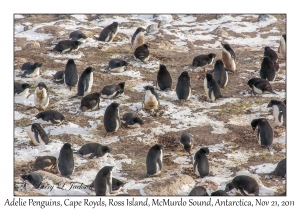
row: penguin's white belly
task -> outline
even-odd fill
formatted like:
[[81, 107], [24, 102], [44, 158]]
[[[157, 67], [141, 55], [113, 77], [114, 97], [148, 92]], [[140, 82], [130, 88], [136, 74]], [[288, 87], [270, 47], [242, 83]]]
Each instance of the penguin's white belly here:
[[87, 40], [83, 38], [79, 38], [81, 39], [76, 40], [82, 43], [85, 43], [86, 41]]
[[28, 77], [31, 78], [36, 77], [40, 75], [40, 67], [38, 67], [30, 74], [28, 74], [24, 77]]
[[147, 90], [149, 91], [146, 91], [145, 99], [144, 103], [144, 107], [147, 109], [157, 109], [158, 107], [158, 102], [155, 96], [155, 95], [152, 94], [151, 91]]
[[226, 67], [226, 68], [230, 68], [231, 70], [235, 71], [236, 67], [235, 61], [234, 60], [231, 56], [230, 52], [229, 52], [225, 49], [223, 47], [223, 51], [229, 59], [226, 59], [226, 58], [223, 60], [223, 56], [222, 54], [222, 59], [224, 63]]
[[143, 62], [147, 63], [150, 57], [150, 55], [144, 59]]
[[262, 145], [261, 142], [261, 135], [259, 131], [258, 138], [258, 142], [261, 146]]
[[84, 96], [85, 96], [91, 92], [91, 90], [93, 83], [93, 72], [91, 72], [90, 75], [89, 83], [89, 87], [88, 87], [87, 91], [84, 92]]
[[67, 52], [71, 50], [71, 48], [72, 47], [68, 48], [62, 51], [62, 53], [63, 53]]
[[213, 101], [215, 101], [215, 98], [213, 90], [211, 93], [211, 98], [209, 98]]
[[49, 99], [46, 89], [44, 88], [41, 90], [38, 89], [40, 88], [36, 88], [34, 96], [34, 101], [35, 105], [39, 108], [46, 109], [49, 104]]
[[207, 97], [209, 98], [209, 94], [207, 86], [207, 80], [205, 77], [204, 82], [204, 89]]
[[144, 44], [144, 36], [143, 32], [139, 32], [141, 33], [138, 33], [133, 42], [132, 46], [132, 50], [134, 50], [138, 47]]
[[253, 88], [254, 92], [258, 94], [262, 94], [264, 92], [262, 90], [257, 88], [253, 85]]
[[34, 132], [31, 131], [31, 126], [30, 126], [26, 128], [27, 133], [32, 142], [35, 146], [44, 145], [45, 143], [43, 142], [41, 137], [39, 133], [38, 136], [38, 141], [35, 139]]
[[136, 123], [132, 125], [127, 125], [127, 127], [132, 128], [140, 128], [140, 124]]
[[16, 92], [15, 96], [22, 96], [27, 97], [29, 94], [29, 88], [26, 88], [26, 89], [22, 91], [22, 92], [18, 94]]
[[190, 86], [189, 89], [189, 94], [187, 98], [188, 101], [190, 97], [191, 95], [191, 91], [192, 93], [191, 88]]
[[286, 44], [284, 39], [281, 35], [280, 43], [279, 52], [283, 54], [284, 54], [285, 57], [286, 49]]
[[283, 115], [282, 115], [280, 120], [279, 118], [280, 111], [278, 107], [278, 106], [274, 105], [276, 106], [273, 106], [273, 115], [275, 119], [275, 124], [280, 126], [283, 125]]
[[196, 165], [194, 171], [197, 176], [200, 176], [198, 169], [198, 165]]
[[115, 92], [114, 93], [110, 95], [102, 94], [101, 95], [102, 98], [106, 98], [109, 99], [113, 97], [117, 94], [117, 91]]
[[226, 76], [226, 82], [225, 82], [224, 86], [225, 88], [228, 82], [228, 74], [225, 70]]
[[109, 40], [110, 37], [108, 36], [105, 40], [105, 42], [112, 42], [115, 37], [116, 36], [118, 32], [119, 26], [118, 26], [116, 31], [113, 35], [111, 39]]
[[115, 73], [120, 73], [124, 71], [125, 67], [126, 66], [120, 66], [122, 67], [117, 67], [109, 70], [112, 72]]
[[212, 61], [207, 65], [211, 65], [213, 62], [214, 58], [212, 58]]

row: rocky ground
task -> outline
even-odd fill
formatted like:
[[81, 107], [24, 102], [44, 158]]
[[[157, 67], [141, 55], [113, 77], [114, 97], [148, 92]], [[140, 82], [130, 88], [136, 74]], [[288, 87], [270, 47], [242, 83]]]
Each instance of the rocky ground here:
[[[71, 143], [74, 150], [89, 142], [97, 142], [111, 147], [112, 151], [107, 158], [89, 160], [75, 155], [75, 169], [71, 180], [64, 179], [67, 183], [71, 181], [90, 184], [99, 170], [106, 165], [114, 165], [113, 176], [127, 182], [120, 193], [127, 193], [131, 195], [187, 195], [192, 188], [197, 185], [205, 186], [209, 194], [217, 189], [224, 189], [227, 182], [237, 175], [244, 174], [253, 176], [260, 180], [260, 195], [279, 195], [286, 191], [286, 180], [260, 174], [271, 172], [280, 160], [286, 157], [285, 127], [275, 126], [272, 111], [267, 105], [271, 99], [284, 100], [286, 96], [286, 61], [282, 54], [278, 54], [280, 68], [275, 82], [271, 82], [273, 88], [278, 94], [266, 94], [258, 96], [252, 96], [246, 81], [254, 77], [259, 77], [259, 71], [263, 56], [263, 47], [269, 46], [278, 52], [280, 36], [286, 33], [286, 17], [282, 15], [273, 15], [265, 20], [258, 21], [258, 15], [234, 15], [116, 15], [15, 15], [15, 44], [14, 65], [15, 81], [27, 82], [35, 87], [41, 80], [46, 83], [50, 93], [50, 106], [46, 109], [53, 109], [62, 113], [69, 122], [59, 126], [43, 126], [51, 141], [47, 146], [32, 146], [24, 128], [36, 121], [34, 117], [39, 111], [34, 107], [33, 96], [26, 98], [15, 97], [14, 109], [15, 123], [15, 164], [14, 169], [16, 193], [31, 195], [41, 194], [64, 195], [94, 195], [93, 191], [87, 189], [63, 191], [56, 188], [51, 191], [44, 189], [23, 189], [20, 174], [30, 173], [33, 169], [34, 160], [37, 156], [48, 155], [58, 156], [61, 146], [66, 142]], [[63, 85], [52, 83], [51, 78], [55, 72], [64, 69], [69, 58], [74, 59], [80, 74], [89, 66], [95, 67], [92, 92], [101, 91], [104, 86], [125, 81], [125, 95], [113, 100], [101, 99], [100, 110], [84, 113], [79, 110], [80, 99], [68, 99], [76, 93], [76, 88], [71, 91]], [[233, 74], [229, 74], [229, 84], [220, 92], [229, 98], [220, 99], [213, 103], [208, 101], [205, 95], [203, 84], [205, 73], [202, 69], [192, 70], [190, 65], [194, 57], [201, 54], [215, 53], [221, 59], [221, 43], [229, 43], [234, 50], [237, 58], [237, 71]], [[136, 112], [144, 121], [143, 127], [136, 129], [121, 128], [116, 133], [104, 138], [103, 117], [106, 107], [114, 101], [121, 103], [120, 116], [127, 112]], [[160, 116], [152, 116], [141, 108], [144, 93], [143, 86], [155, 84], [159, 64], [165, 64], [173, 79], [172, 90], [167, 92], [157, 90], [160, 100]], [[192, 133], [196, 142], [193, 153], [204, 146], [209, 148], [210, 175], [204, 178], [199, 178], [194, 174], [191, 160], [182, 147], [173, 142], [185, 131]], [[147, 64], [134, 60], [130, 45], [131, 37], [138, 26], [146, 27], [152, 24], [158, 24], [158, 30], [145, 34], [151, 57]], [[265, 148], [259, 146], [256, 136], [250, 125], [252, 119], [266, 117], [274, 130], [274, 139], [270, 152]], [[82, 30], [89, 38], [78, 51], [61, 55], [50, 51], [58, 41], [68, 39], [70, 33], [75, 30]], [[146, 178], [146, 155], [150, 147], [158, 142], [164, 145], [163, 170], [158, 176]], [[191, 78], [192, 88], [192, 97], [180, 106], [175, 91], [177, 80], [182, 71], [188, 71]], [[95, 40], [102, 29], [114, 21], [119, 22], [120, 27], [119, 32], [112, 43], [103, 43]], [[41, 76], [37, 78], [20, 78], [22, 64], [29, 61], [43, 63]], [[109, 74], [106, 70], [110, 59], [118, 57], [125, 59], [130, 64], [126, 72]], [[45, 178], [46, 183], [54, 185], [55, 181]], [[60, 176], [55, 169], [50, 172]], [[212, 70], [212, 66], [205, 70]]]

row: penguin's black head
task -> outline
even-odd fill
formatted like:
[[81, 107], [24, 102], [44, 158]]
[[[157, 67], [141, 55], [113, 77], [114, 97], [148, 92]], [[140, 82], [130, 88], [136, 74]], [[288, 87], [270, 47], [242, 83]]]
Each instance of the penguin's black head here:
[[115, 25], [113, 26], [118, 27], [118, 22], [113, 22], [112, 25]]
[[220, 59], [218, 59], [215, 64], [215, 66], [224, 66], [224, 64], [222, 60]]
[[139, 123], [137, 124], [143, 125], [144, 124], [142, 120], [138, 117], [133, 118], [133, 122], [135, 123]]
[[146, 31], [143, 27], [139, 27], [137, 30], [138, 33]]
[[86, 68], [85, 72], [86, 70], [86, 73], [90, 73], [94, 71], [94, 68], [90, 67]]
[[34, 68], [41, 67], [43, 63], [36, 62], [35, 64], [34, 62]]
[[146, 91], [149, 90], [151, 91], [152, 89], [154, 92], [154, 87], [149, 85], [148, 86], [144, 86], [144, 88]]
[[62, 148], [63, 149], [71, 149], [71, 144], [69, 143], [65, 143]]
[[211, 52], [208, 56], [210, 57], [208, 58], [212, 58], [211, 59], [216, 57], [216, 54], [212, 53]]
[[224, 48], [228, 51], [229, 50], [231, 50], [231, 48], [229, 44], [222, 44], [223, 48]]
[[21, 175], [21, 178], [24, 180], [28, 180], [28, 181], [33, 178], [32, 177], [30, 174], [24, 174], [26, 175]]
[[189, 78], [189, 75], [187, 71], [185, 71], [181, 73], [180, 77], [184, 77]]
[[116, 185], [117, 183], [118, 188], [122, 187], [126, 184], [125, 183], [119, 180], [116, 180]]
[[163, 145], [159, 144], [157, 144], [152, 147], [155, 148], [157, 150], [162, 150], [164, 148]]
[[111, 148], [107, 146], [103, 146], [102, 149], [102, 151], [104, 154], [109, 153], [111, 152]]
[[73, 59], [69, 59], [67, 63], [68, 64], [75, 64]]
[[39, 113], [35, 116], [37, 119], [42, 118], [45, 116], [44, 112], [41, 112]]
[[225, 188], [225, 192], [227, 192], [231, 191], [234, 187], [233, 182], [232, 184], [231, 182], [227, 184]]
[[200, 153], [203, 153], [207, 155], [209, 154], [209, 149], [206, 147], [204, 147], [200, 149]]
[[159, 70], [163, 71], [166, 70], [166, 66], [162, 64], [160, 64], [159, 69]]
[[148, 49], [148, 45], [147, 44], [143, 44], [142, 46], [147, 49]]
[[207, 81], [211, 81], [213, 78], [212, 74], [208, 73], [206, 75]]
[[124, 93], [125, 82], [122, 82], [117, 85], [123, 90]]
[[114, 102], [112, 103], [111, 104], [111, 105], [113, 108], [118, 109], [120, 105], [119, 103]]
[[252, 120], [251, 124], [253, 131], [255, 130], [258, 124], [262, 119], [255, 119], [253, 120]]
[[42, 82], [40, 82], [37, 86], [41, 91], [44, 87], [47, 91], [48, 90], [46, 85]]
[[263, 49], [266, 51], [270, 49], [270, 48], [271, 47], [267, 46]]
[[78, 34], [78, 39], [86, 39], [88, 37], [86, 35], [81, 32]]
[[27, 83], [23, 83], [22, 86], [23, 91], [24, 89], [32, 87]]

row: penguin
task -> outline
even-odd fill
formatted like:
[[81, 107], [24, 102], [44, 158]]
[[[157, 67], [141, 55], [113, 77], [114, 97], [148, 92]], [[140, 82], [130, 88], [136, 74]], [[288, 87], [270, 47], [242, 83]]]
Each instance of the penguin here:
[[146, 157], [146, 158], [147, 176], [156, 175], [162, 170], [163, 155], [162, 148], [163, 150], [163, 145], [159, 144], [156, 144], [150, 148]]
[[160, 104], [158, 95], [155, 91], [153, 86], [148, 85], [143, 88], [146, 90], [144, 97], [143, 103], [142, 104], [142, 108], [146, 109], [150, 109], [151, 111], [152, 112], [157, 109], [158, 109]]
[[134, 52], [136, 48], [144, 44], [145, 40], [144, 36], [144, 32], [147, 31], [142, 27], [138, 27], [134, 34], [133, 35], [131, 41], [131, 48]]
[[281, 176], [279, 177], [285, 178], [286, 176], [286, 158], [282, 160], [277, 164], [277, 165], [273, 172], [272, 172], [267, 175]]
[[88, 143], [84, 145], [78, 150], [78, 153], [83, 156], [90, 155], [89, 158], [92, 159], [95, 157], [97, 158], [100, 157], [106, 157], [109, 152], [110, 154], [111, 150], [108, 146], [104, 146], [98, 143]]
[[39, 113], [35, 116], [39, 121], [42, 124], [53, 124], [57, 125], [65, 121], [65, 117], [59, 112], [54, 110], [47, 110]]
[[24, 71], [22, 75], [21, 74], [22, 79], [24, 77], [30, 78], [37, 77], [40, 75], [40, 69], [43, 63], [35, 62], [36, 63], [27, 62], [22, 65], [21, 70]]
[[212, 64], [214, 59], [216, 56], [216, 54], [212, 53], [207, 54], [209, 55], [201, 55], [197, 56], [193, 59], [192, 66], [193, 67], [203, 67], [205, 71], [205, 67]]
[[126, 67], [127, 65], [128, 67], [129, 62], [128, 64], [125, 60], [117, 58], [112, 59], [110, 60], [108, 70], [111, 72], [116, 73], [120, 73], [124, 71]]
[[260, 195], [259, 194], [259, 186], [255, 179], [252, 178], [252, 177], [244, 175], [238, 175], [240, 176], [236, 176], [231, 182], [226, 185], [225, 192], [228, 192], [235, 188], [235, 189], [240, 190], [241, 193], [245, 196], [247, 196], [247, 194], [253, 194], [256, 196]]
[[233, 50], [229, 44], [222, 44], [223, 48], [222, 53], [222, 60], [226, 67], [227, 68], [228, 68], [234, 71], [236, 70], [236, 58], [235, 54]]
[[87, 36], [79, 30], [75, 31], [74, 31], [70, 33], [69, 38], [73, 41], [78, 41], [84, 43], [86, 42], [87, 38]]
[[96, 194], [96, 196], [103, 196], [112, 194], [112, 172], [113, 166], [104, 166], [104, 167], [100, 169], [95, 178], [94, 182], [94, 186]]
[[101, 93], [101, 97], [104, 98], [108, 99], [115, 98], [123, 94], [124, 93], [125, 83], [126, 82], [122, 82], [117, 85], [112, 85], [106, 86], [102, 89], [100, 93]]
[[273, 115], [275, 120], [275, 124], [279, 126], [285, 126], [286, 124], [286, 106], [283, 102], [276, 100], [271, 100], [268, 105], [267, 108], [272, 107], [273, 109]]
[[38, 123], [34, 123], [28, 127], [27, 128], [26, 130], [28, 135], [30, 138], [32, 143], [36, 146], [43, 145], [47, 145], [49, 143], [49, 139], [48, 136], [42, 127]]
[[62, 176], [64, 176], [70, 179], [71, 179], [70, 177], [72, 174], [74, 170], [74, 162], [73, 151], [70, 143], [65, 143], [62, 147], [59, 154], [58, 160], [57, 167]]
[[286, 106], [286, 98], [283, 102]]
[[283, 54], [284, 57], [286, 57], [286, 35], [282, 35], [280, 39], [280, 45], [278, 49], [278, 52], [282, 54]]
[[57, 162], [57, 158], [53, 156], [38, 156], [35, 161], [34, 166], [34, 170], [49, 170], [56, 166]]
[[157, 89], [165, 91], [170, 90], [172, 85], [172, 79], [170, 74], [165, 65], [161, 64], [160, 64], [158, 73], [157, 74], [157, 78], [156, 85]]
[[225, 88], [228, 82], [228, 72], [235, 73], [232, 70], [225, 67], [223, 61], [219, 59], [220, 60], [217, 60], [214, 66], [214, 69], [208, 72], [209, 73], [214, 73], [214, 78], [215, 80], [218, 84], [220, 88]]
[[261, 64], [260, 73], [260, 77], [263, 79], [265, 79], [269, 81], [274, 81], [276, 77], [276, 70], [274, 66], [274, 64], [270, 57], [265, 56], [263, 59], [262, 63]]
[[94, 68], [90, 67], [89, 67], [84, 70], [86, 71], [83, 71], [79, 78], [77, 88], [77, 94], [74, 96], [72, 98], [80, 96], [85, 96], [91, 92], [91, 89], [93, 85], [93, 74]]
[[194, 154], [193, 161], [193, 165], [194, 171], [196, 175], [201, 177], [202, 178], [208, 175], [209, 173], [209, 163], [207, 157], [207, 156], [209, 153], [209, 149], [207, 147], [203, 147]]
[[112, 102], [106, 109], [104, 115], [104, 125], [106, 132], [105, 137], [109, 134], [115, 132], [119, 129], [120, 125], [119, 110], [120, 103]]
[[211, 192], [211, 196], [230, 196], [223, 190], [219, 190], [217, 191], [216, 191], [212, 193]]
[[269, 148], [273, 141], [273, 130], [268, 121], [264, 118], [258, 118], [260, 119], [255, 119], [251, 122], [251, 126], [254, 132], [257, 126], [258, 128], [258, 133], [257, 131], [258, 140], [259, 144], [265, 146], [270, 152], [270, 149]]
[[179, 142], [189, 154], [190, 156], [191, 154], [191, 148], [193, 148], [193, 145], [196, 143], [194, 139], [193, 138], [192, 134], [188, 133], [189, 132], [185, 132], [181, 134], [180, 138], [177, 139], [174, 143], [175, 143]]
[[81, 42], [80, 41], [65, 40], [58, 42], [56, 45], [51, 51], [52, 52], [69, 53], [73, 51], [77, 51], [78, 50], [80, 45], [81, 45]]
[[205, 188], [201, 186], [198, 186], [194, 187], [191, 191], [188, 196], [208, 196], [208, 194]]
[[178, 81], [176, 87], [176, 93], [180, 102], [180, 106], [184, 101], [185, 100], [189, 100], [189, 99], [191, 95], [191, 84], [189, 75], [187, 71], [183, 71], [178, 78]]
[[218, 84], [214, 79], [212, 75], [213, 74], [207, 73], [205, 78], [204, 81], [204, 88], [206, 95], [209, 100], [214, 101], [219, 98], [220, 98], [224, 97], [221, 95], [220, 89]]
[[264, 49], [264, 56], [270, 57], [273, 62], [276, 63], [278, 60], [278, 56], [276, 52], [268, 46], [267, 45]]
[[39, 109], [45, 110], [48, 107], [49, 103], [49, 95], [47, 86], [42, 82], [40, 82], [37, 86], [34, 93], [34, 102], [35, 106]]
[[260, 94], [271, 93], [276, 94], [273, 90], [271, 85], [267, 80], [259, 78], [253, 78], [249, 80], [247, 84], [252, 90], [253, 95]]
[[119, 29], [119, 25], [118, 22], [113, 22], [113, 23], [107, 26], [102, 30], [98, 39], [99, 41], [108, 42], [112, 42], [115, 37], [117, 34]]
[[85, 96], [81, 99], [81, 103], [80, 108], [82, 111], [83, 112], [88, 111], [86, 110], [91, 110], [100, 109], [100, 105], [99, 107], [100, 101], [100, 93], [96, 92]]
[[[119, 192], [121, 188], [125, 185], [125, 183], [113, 177], [112, 178], [112, 193], [114, 194]], [[93, 188], [94, 188], [94, 186], [95, 180], [89, 185], [87, 186]]]
[[147, 63], [150, 57], [150, 52], [149, 54], [148, 45], [146, 44], [144, 44], [140, 46], [135, 49], [134, 54], [134, 58], [137, 60], [138, 59], [145, 63]]
[[69, 59], [66, 65], [64, 73], [64, 82], [70, 89], [71, 92], [72, 87], [76, 86], [78, 81], [78, 73], [76, 65], [73, 59]]
[[28, 83], [24, 83], [22, 84], [18, 82], [14, 82], [14, 96], [22, 96], [27, 97], [30, 93], [30, 87], [31, 87]]
[[31, 173], [23, 175], [21, 175], [21, 177], [22, 179], [27, 181], [33, 185], [35, 189], [37, 189], [41, 186], [43, 179], [42, 175], [38, 174], [40, 173], [35, 172], [31, 172]]
[[52, 81], [54, 81], [54, 83], [59, 83], [63, 84], [64, 82], [64, 70], [60, 70], [62, 71], [57, 71], [53, 76]]
[[132, 113], [125, 113], [122, 118], [122, 122], [125, 127], [134, 128], [138, 128], [145, 123], [143, 123], [143, 122], [136, 114]]

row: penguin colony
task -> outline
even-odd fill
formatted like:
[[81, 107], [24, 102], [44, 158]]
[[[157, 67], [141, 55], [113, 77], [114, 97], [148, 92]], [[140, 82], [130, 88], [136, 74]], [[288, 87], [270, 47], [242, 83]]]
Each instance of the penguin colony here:
[[[206, 97], [203, 101], [214, 102], [223, 98], [231, 98], [225, 95], [230, 87], [230, 77], [237, 77], [235, 73], [243, 71], [236, 62], [239, 58], [238, 46], [223, 43], [218, 49], [213, 49], [207, 54], [203, 53], [190, 58], [190, 69], [181, 70], [176, 79], [168, 69], [172, 68], [160, 62], [155, 78], [154, 86], [148, 85], [144, 87], [144, 96], [140, 100], [142, 109], [150, 115], [146, 118], [138, 116], [133, 110], [130, 114], [122, 110], [122, 104], [115, 101], [106, 107], [102, 124], [103, 137], [118, 136], [127, 128], [138, 129], [145, 126], [151, 127], [147, 119], [160, 118], [159, 110], [161, 109], [160, 98], [160, 93], [175, 90], [178, 100], [172, 102], [184, 107], [195, 93], [193, 87], [191, 74], [196, 71], [202, 78], [203, 89], [198, 91]], [[126, 81], [115, 82], [114, 84], [108, 84], [95, 87], [93, 75], [97, 73], [97, 68], [88, 65], [83, 69], [79, 69], [76, 65], [76, 59], [68, 59], [63, 70], [54, 75], [52, 82], [59, 86], [63, 82], [65, 87], [77, 94], [68, 100], [80, 100], [79, 111], [84, 112], [100, 109], [102, 100], [111, 99], [116, 100], [126, 94]], [[34, 61], [35, 63], [27, 62], [22, 65], [21, 81], [14, 83], [14, 96], [30, 97], [30, 86], [36, 87], [34, 95], [35, 106], [40, 111], [34, 116], [42, 124], [32, 123], [27, 128], [27, 133], [33, 145], [38, 146], [51, 144], [51, 136], [45, 132], [43, 128], [50, 124], [60, 126], [64, 123], [72, 122], [73, 119], [66, 119], [62, 113], [52, 109], [52, 97], [46, 83], [28, 84], [23, 78], [34, 78], [41, 75], [42, 63]], [[49, 168], [57, 167], [60, 176], [71, 179], [75, 169], [74, 158], [83, 158], [86, 154], [89, 159], [105, 158], [109, 153], [118, 154], [118, 152], [108, 146], [100, 144], [96, 141], [82, 145], [78, 151], [74, 152], [71, 143], [64, 142], [57, 157], [49, 156], [37, 156], [35, 169], [49, 170]], [[249, 87], [248, 91], [255, 97], [259, 97], [263, 94], [272, 94], [276, 97], [276, 93], [271, 85], [280, 70], [278, 61], [287, 55], [277, 55], [275, 51], [268, 46], [263, 46], [265, 50], [261, 58], [261, 65], [258, 76], [249, 79], [244, 83]], [[209, 146], [196, 143], [201, 138], [205, 138], [190, 132], [181, 132], [173, 144], [181, 144], [185, 153], [181, 154], [191, 158], [194, 174], [190, 175], [199, 178], [213, 176], [210, 169]], [[256, 150], [261, 146], [267, 147], [267, 151], [272, 151], [273, 131], [275, 127], [286, 126], [286, 104], [273, 98], [266, 107], [273, 111], [274, 120], [256, 118], [249, 122], [249, 129], [254, 130], [258, 142]], [[145, 64], [151, 61], [151, 42], [147, 42], [145, 28], [139, 27], [132, 31], [132, 38], [129, 42], [130, 46], [128, 50], [131, 54], [131, 58], [111, 58], [108, 69], [108, 73], [121, 73], [127, 69], [129, 65], [135, 62]], [[165, 146], [161, 144], [151, 144], [145, 151], [144, 156], [145, 163], [144, 172], [145, 176], [163, 176], [164, 170], [164, 152]], [[118, 185], [112, 174], [115, 168], [108, 165], [100, 168], [92, 184], [95, 190], [95, 194], [101, 196], [116, 193], [124, 184], [120, 180]], [[243, 195], [259, 195], [259, 185], [251, 176], [237, 176], [229, 181], [223, 189], [211, 191], [210, 195], [225, 195], [235, 188]], [[87, 42], [87, 36], [79, 30], [70, 33], [69, 39], [58, 42], [51, 51], [51, 53], [73, 54], [80, 50], [82, 44]], [[118, 35], [120, 23], [114, 22], [102, 30], [96, 41], [113, 43]], [[35, 172], [28, 171], [28, 174], [23, 174], [21, 178], [30, 182], [37, 189], [43, 178]], [[196, 186], [188, 195], [208, 196], [206, 189], [200, 186]], [[284, 38], [280, 37], [280, 51], [285, 53], [286, 34]], [[285, 172], [278, 172], [279, 165], [275, 171], [269, 174], [285, 177]], [[205, 67], [198, 72], [196, 67]], [[208, 71], [209, 65], [212, 70]], [[78, 72], [82, 72], [81, 77]]]

